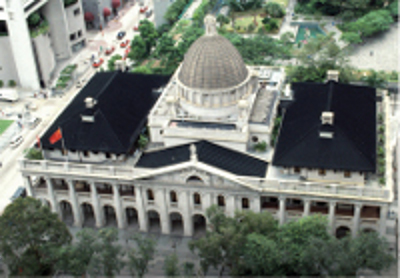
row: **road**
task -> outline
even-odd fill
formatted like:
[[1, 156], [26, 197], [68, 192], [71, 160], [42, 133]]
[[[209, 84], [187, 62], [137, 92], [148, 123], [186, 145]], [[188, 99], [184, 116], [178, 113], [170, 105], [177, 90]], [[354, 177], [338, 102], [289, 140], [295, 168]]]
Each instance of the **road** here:
[[[17, 120], [17, 113], [23, 114], [25, 105], [30, 102], [34, 102], [37, 106], [37, 110], [31, 113], [36, 117], [40, 117], [42, 121], [33, 131], [25, 126], [22, 129], [16, 128], [16, 131], [24, 137], [23, 143], [15, 149], [8, 147], [4, 149], [0, 155], [0, 159], [2, 166], [0, 169], [0, 215], [9, 203], [12, 196], [19, 187], [24, 185], [23, 179], [19, 171], [18, 161], [22, 156], [25, 150], [31, 147], [36, 142], [36, 137], [41, 135], [64, 109], [79, 91], [74, 85], [64, 96], [44, 99], [45, 98], [33, 98], [30, 94], [22, 96], [20, 100], [16, 103], [11, 104], [6, 102], [0, 102], [0, 109], [4, 110], [13, 110], [15, 113], [11, 119]], [[120, 41], [116, 39], [117, 33], [122, 30], [126, 31], [126, 35], [124, 39], [131, 39], [139, 33], [133, 31], [133, 27], [138, 25], [139, 21], [146, 18], [144, 14], [139, 14], [140, 5], [136, 4], [122, 10], [117, 21], [110, 22], [109, 26], [100, 32], [88, 39], [88, 46], [71, 59], [67, 64], [82, 64], [82, 62], [90, 60], [91, 55], [96, 53], [96, 43], [100, 42], [100, 45], [115, 45], [115, 51], [110, 56], [100, 55], [104, 60], [103, 67], [106, 69], [109, 57], [116, 54], [123, 56], [125, 49], [119, 46]], [[83, 75], [87, 81], [95, 74], [96, 70], [91, 67], [85, 67], [86, 72]], [[153, 15], [148, 19], [153, 21]], [[10, 119], [10, 117], [5, 117], [5, 119]]]

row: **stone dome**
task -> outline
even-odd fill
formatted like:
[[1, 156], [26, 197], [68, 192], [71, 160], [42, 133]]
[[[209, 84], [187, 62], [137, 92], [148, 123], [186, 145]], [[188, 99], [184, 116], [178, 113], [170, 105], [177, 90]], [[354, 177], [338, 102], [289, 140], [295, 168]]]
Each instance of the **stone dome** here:
[[249, 74], [249, 72], [238, 50], [225, 38], [217, 34], [215, 24], [215, 18], [211, 16], [205, 17], [206, 34], [195, 41], [191, 46], [186, 54], [179, 73], [178, 78], [181, 83], [189, 88], [210, 90], [230, 88], [236, 86], [245, 81]]

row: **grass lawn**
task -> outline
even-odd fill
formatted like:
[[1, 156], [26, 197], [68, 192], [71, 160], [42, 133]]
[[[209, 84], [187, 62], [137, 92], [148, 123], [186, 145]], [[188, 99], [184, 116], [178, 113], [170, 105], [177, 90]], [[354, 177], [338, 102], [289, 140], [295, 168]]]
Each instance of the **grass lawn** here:
[[0, 136], [13, 122], [12, 120], [0, 120]]
[[[240, 29], [235, 31], [238, 33], [252, 33], [257, 34], [258, 30], [263, 27], [263, 25], [262, 21], [264, 17], [265, 16], [260, 16], [260, 14], [256, 16], [256, 20], [258, 24], [253, 32], [247, 32], [247, 29], [250, 24], [254, 22], [254, 16], [253, 14], [243, 13], [238, 13], [235, 17], [235, 28], [240, 27]], [[225, 24], [224, 27], [228, 32], [234, 32], [233, 28], [231, 23], [227, 24]], [[275, 34], [279, 32], [279, 28], [273, 32], [266, 33], [269, 34]], [[278, 25], [280, 26], [282, 22], [282, 19], [278, 19]]]

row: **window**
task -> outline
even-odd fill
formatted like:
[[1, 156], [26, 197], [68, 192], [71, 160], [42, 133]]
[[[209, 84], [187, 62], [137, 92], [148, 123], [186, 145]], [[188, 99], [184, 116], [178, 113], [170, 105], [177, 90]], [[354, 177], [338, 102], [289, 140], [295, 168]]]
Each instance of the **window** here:
[[71, 33], [73, 34], [70, 34], [70, 41], [74, 41], [75, 39], [75, 33]]
[[107, 159], [110, 159], [111, 158], [111, 154], [108, 152], [105, 153]]
[[80, 8], [78, 8], [73, 11], [74, 15], [74, 16], [78, 16], [80, 13]]
[[249, 207], [249, 199], [247, 198], [242, 198], [242, 208], [244, 209], [248, 209]]
[[200, 194], [196, 193], [195, 193], [193, 197], [194, 197], [194, 204], [197, 205], [201, 205], [201, 199]]
[[349, 171], [344, 171], [344, 177], [346, 178], [350, 178], [351, 176], [351, 172]]
[[154, 196], [153, 191], [149, 189], [148, 191], [147, 189], [147, 195], [148, 201], [154, 201]]
[[225, 205], [225, 201], [224, 196], [219, 195], [217, 199], [218, 205], [220, 207], [224, 207]]
[[324, 169], [320, 169], [319, 168], [318, 173], [320, 176], [325, 176], [326, 174], [326, 170]]
[[170, 201], [173, 203], [177, 203], [177, 195], [175, 191], [171, 191], [170, 194]]
[[87, 151], [83, 151], [84, 158], [85, 157], [89, 157], [89, 152]]
[[299, 174], [300, 174], [300, 167], [294, 167], [294, 173]]
[[80, 29], [77, 33], [77, 37], [80, 38], [82, 36], [82, 32]]
[[253, 136], [252, 138], [252, 142], [257, 143], [259, 139], [258, 138], [257, 136]]

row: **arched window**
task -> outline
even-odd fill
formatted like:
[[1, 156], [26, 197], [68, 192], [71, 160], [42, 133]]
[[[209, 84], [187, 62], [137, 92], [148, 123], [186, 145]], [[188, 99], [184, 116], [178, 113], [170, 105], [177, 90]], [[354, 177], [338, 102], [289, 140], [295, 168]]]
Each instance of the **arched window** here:
[[249, 207], [249, 199], [247, 198], [242, 198], [242, 208], [244, 209], [248, 209]]
[[201, 197], [199, 193], [196, 193], [193, 195], [194, 199], [194, 204], [197, 205], [201, 205]]
[[203, 181], [200, 177], [196, 176], [190, 176], [186, 181], [186, 183], [203, 183]]
[[220, 195], [219, 195], [217, 199], [218, 206], [221, 207], [225, 207], [225, 200], [224, 196]]
[[154, 201], [154, 195], [152, 190], [150, 189], [147, 190], [147, 195], [148, 201]]
[[170, 194], [170, 201], [173, 203], [177, 203], [178, 199], [177, 200], [177, 195], [175, 191], [171, 191]]

